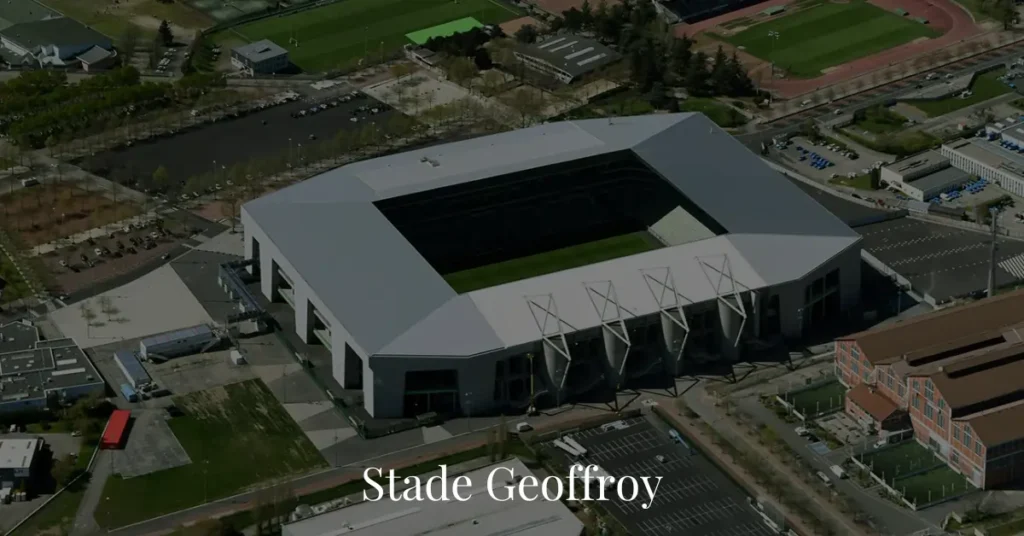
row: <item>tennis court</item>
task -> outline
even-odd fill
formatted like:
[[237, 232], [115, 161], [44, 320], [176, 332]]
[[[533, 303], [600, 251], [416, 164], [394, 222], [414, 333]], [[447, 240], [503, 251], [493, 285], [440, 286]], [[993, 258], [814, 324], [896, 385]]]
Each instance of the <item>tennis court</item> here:
[[940, 33], [926, 25], [897, 15], [862, 0], [853, 0], [840, 3], [824, 2], [817, 4], [808, 4], [791, 13], [753, 26], [733, 35], [720, 38], [763, 60], [771, 62], [794, 77], [809, 78], [820, 76], [827, 69], [922, 38], [937, 37]]
[[274, 2], [266, 0], [187, 0], [193, 7], [205, 13], [218, 22], [222, 22], [265, 11], [271, 7]]
[[229, 39], [232, 34], [248, 42], [264, 39], [269, 39], [288, 49], [292, 62], [307, 72], [312, 72], [351, 67], [360, 63], [375, 63], [394, 54], [409, 42], [408, 34], [462, 19], [470, 18], [482, 24], [498, 24], [522, 16], [518, 10], [500, 0], [345, 0], [288, 15], [264, 19], [224, 31], [228, 34], [214, 41]]
[[828, 413], [843, 409], [846, 389], [837, 381], [831, 381], [820, 385], [800, 390], [791, 391], [783, 394], [783, 398], [793, 405], [794, 409], [807, 418], [813, 418]]
[[890, 483], [904, 476], [932, 467], [944, 466], [943, 462], [936, 457], [932, 452], [915, 441], [908, 441], [894, 446], [866, 453], [858, 457], [862, 463], [872, 469], [873, 473]]

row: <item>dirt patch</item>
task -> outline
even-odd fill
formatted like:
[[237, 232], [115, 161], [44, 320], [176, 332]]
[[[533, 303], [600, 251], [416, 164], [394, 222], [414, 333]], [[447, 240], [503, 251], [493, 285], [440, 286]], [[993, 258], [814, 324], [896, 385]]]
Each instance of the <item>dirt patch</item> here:
[[100, 193], [81, 189], [77, 183], [52, 183], [17, 190], [0, 197], [0, 225], [15, 233], [29, 246], [43, 244], [138, 215], [142, 212], [137, 205], [126, 200], [110, 198]]
[[[68, 294], [82, 290], [117, 277], [127, 275], [145, 266], [158, 261], [162, 256], [171, 252], [180, 243], [179, 238], [172, 235], [158, 238], [154, 248], [147, 250], [130, 242], [132, 237], [142, 241], [147, 237], [149, 229], [125, 234], [119, 231], [111, 238], [95, 239], [93, 244], [84, 243], [43, 255], [42, 259], [61, 291]], [[105, 247], [112, 251], [111, 255], [97, 258], [93, 249], [97, 247]], [[95, 264], [91, 267], [81, 261], [83, 254]], [[62, 259], [69, 267], [60, 266]], [[121, 250], [118, 243], [126, 248]]]

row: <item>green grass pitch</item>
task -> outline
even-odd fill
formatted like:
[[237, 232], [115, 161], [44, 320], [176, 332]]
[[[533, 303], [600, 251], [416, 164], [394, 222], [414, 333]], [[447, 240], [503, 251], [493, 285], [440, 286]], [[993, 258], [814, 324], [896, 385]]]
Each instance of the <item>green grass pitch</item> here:
[[268, 388], [259, 380], [252, 380], [175, 397], [175, 404], [186, 413], [167, 422], [191, 460], [190, 464], [127, 479], [114, 476], [107, 479], [102, 494], [106, 498], [95, 512], [96, 521], [105, 528], [121, 527], [241, 492], [262, 481], [305, 473], [325, 465], [324, 459]]
[[[936, 37], [940, 33], [925, 25], [894, 14], [861, 0], [852, 0], [848, 3], [821, 3], [751, 27], [735, 35], [721, 38], [734, 45], [743, 47], [748, 53], [766, 61], [771, 61], [794, 77], [813, 78], [821, 75], [823, 70], [883, 51], [923, 37]], [[773, 39], [768, 32], [778, 32], [779, 38]]]
[[[351, 65], [363, 57], [377, 58], [382, 54], [389, 55], [409, 42], [405, 34], [470, 16], [485, 24], [496, 24], [521, 16], [516, 9], [497, 0], [343, 0], [336, 3], [286, 16], [268, 18], [228, 30], [251, 42], [262, 39], [269, 39], [289, 50], [291, 61], [307, 72], [324, 71]], [[298, 40], [298, 46], [291, 42], [292, 36]]]
[[444, 275], [445, 279], [457, 293], [465, 293], [502, 284], [627, 256], [664, 247], [660, 242], [647, 232], [641, 231], [577, 245], [565, 248]]

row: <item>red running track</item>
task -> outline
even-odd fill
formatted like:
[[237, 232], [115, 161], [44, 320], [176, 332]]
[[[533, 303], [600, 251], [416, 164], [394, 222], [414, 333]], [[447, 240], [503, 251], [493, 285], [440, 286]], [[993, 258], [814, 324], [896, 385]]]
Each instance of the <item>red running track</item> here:
[[[938, 38], [909, 43], [838, 66], [824, 75], [811, 79], [781, 79], [763, 82], [763, 87], [773, 90], [781, 97], [786, 98], [807, 93], [843, 82], [956, 44], [981, 33], [970, 15], [952, 0], [870, 0], [876, 5], [889, 11], [902, 8], [908, 11], [912, 17], [923, 17], [929, 20], [929, 25], [943, 32]], [[785, 5], [788, 0], [774, 0], [695, 24], [677, 26], [675, 32], [677, 36], [685, 34], [692, 35], [727, 21], [757, 13], [773, 5]]]

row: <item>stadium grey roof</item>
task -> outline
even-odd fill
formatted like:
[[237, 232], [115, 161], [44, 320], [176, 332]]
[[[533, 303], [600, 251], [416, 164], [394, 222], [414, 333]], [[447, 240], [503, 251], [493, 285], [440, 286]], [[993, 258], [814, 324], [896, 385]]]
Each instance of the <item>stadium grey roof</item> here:
[[[366, 355], [430, 355], [467, 356], [535, 341], [541, 337], [533, 315], [539, 304], [530, 305], [525, 297], [552, 293], [568, 330], [601, 325], [581, 282], [614, 281], [619, 300], [628, 314], [644, 315], [659, 310], [638, 269], [671, 266], [679, 290], [693, 301], [713, 300], [720, 292], [706, 274], [719, 270], [725, 256], [738, 283], [752, 289], [798, 279], [859, 241], [856, 233], [701, 114], [662, 114], [645, 116], [555, 123], [406, 152], [345, 166], [243, 205], [243, 221], [257, 225], [282, 253], [281, 265], [300, 276]], [[728, 234], [458, 295], [374, 205], [375, 201], [620, 151], [631, 151], [726, 229]]]
[[110, 49], [113, 45], [109, 38], [73, 19], [65, 17], [59, 17], [16, 24], [0, 31], [0, 35], [28, 50], [32, 50], [39, 46], [50, 45], [94, 45]]
[[270, 40], [266, 39], [236, 47], [232, 51], [245, 58], [254, 63], [258, 63], [283, 54], [287, 54], [287, 50]]
[[574, 78], [602, 67], [620, 59], [622, 55], [595, 40], [570, 34], [558, 34], [540, 42], [532, 44], [522, 44], [515, 50], [520, 54], [537, 59], [560, 69]]

